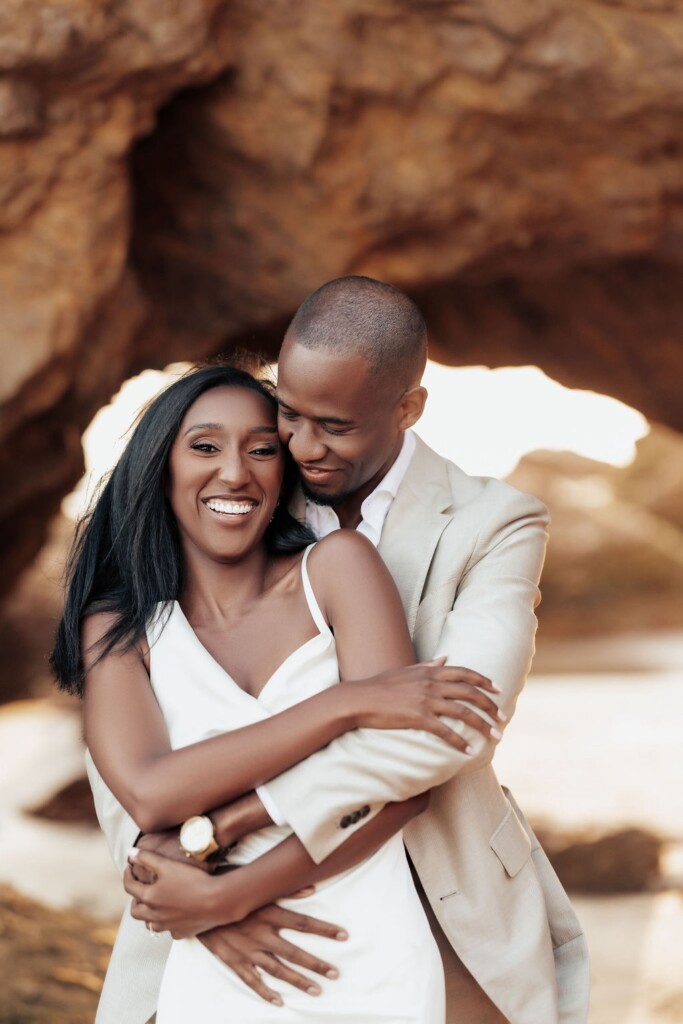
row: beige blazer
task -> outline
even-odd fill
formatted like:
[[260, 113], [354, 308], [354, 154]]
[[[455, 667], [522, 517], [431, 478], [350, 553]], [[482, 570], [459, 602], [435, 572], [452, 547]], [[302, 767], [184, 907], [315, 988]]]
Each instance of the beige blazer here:
[[[406, 730], [358, 730], [348, 734], [267, 784], [269, 792], [312, 857], [320, 862], [362, 824], [355, 812], [369, 804], [373, 816], [384, 804], [435, 787], [429, 809], [405, 829], [405, 843], [435, 916], [453, 949], [491, 1000], [512, 1024], [586, 1024], [588, 1009], [588, 956], [580, 925], [553, 870], [511, 795], [501, 788], [490, 763], [495, 748], [477, 732], [462, 725], [475, 756], [462, 755], [430, 734]], [[510, 717], [526, 678], [534, 648], [539, 579], [546, 542], [547, 512], [539, 502], [496, 480], [469, 476], [420, 442], [387, 517], [379, 549], [400, 590], [419, 659], [447, 654], [449, 663], [471, 667], [491, 677], [504, 690], [499, 702]], [[154, 939], [128, 914], [124, 914], [98, 1011], [97, 1024], [142, 1024], [152, 1014], [169, 942], [165, 937]], [[87, 765], [100, 820], [120, 871], [138, 830], [103, 784], [91, 762]]]

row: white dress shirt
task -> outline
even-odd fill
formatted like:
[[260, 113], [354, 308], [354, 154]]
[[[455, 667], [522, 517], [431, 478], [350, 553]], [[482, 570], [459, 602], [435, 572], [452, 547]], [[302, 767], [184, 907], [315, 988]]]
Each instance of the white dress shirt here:
[[[370, 539], [374, 546], [378, 546], [385, 521], [392, 503], [403, 480], [416, 447], [415, 437], [412, 431], [407, 430], [398, 456], [384, 477], [361, 505], [361, 521], [356, 529]], [[306, 505], [306, 523], [316, 535], [320, 539], [340, 528], [340, 521], [335, 511], [329, 505], [319, 505], [307, 498]], [[258, 786], [256, 793], [274, 823], [281, 826], [287, 824], [267, 791], [267, 786]]]

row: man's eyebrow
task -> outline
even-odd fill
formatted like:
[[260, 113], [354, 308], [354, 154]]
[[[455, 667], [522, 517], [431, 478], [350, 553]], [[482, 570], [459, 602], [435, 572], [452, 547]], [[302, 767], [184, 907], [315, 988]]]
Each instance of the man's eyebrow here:
[[[349, 419], [345, 419], [338, 417], [330, 416], [324, 415], [326, 416], [311, 417], [315, 422], [322, 423], [328, 423], [343, 426], [350, 426], [354, 425], [354, 421]], [[276, 399], [278, 406], [291, 410], [295, 412], [294, 408], [288, 404], [285, 400], [277, 396]]]
[[[206, 430], [220, 430], [224, 429], [224, 425], [219, 423], [211, 422], [192, 424], [185, 432], [183, 436], [195, 431]], [[278, 428], [274, 425], [259, 425], [248, 429], [249, 434], [275, 434]]]

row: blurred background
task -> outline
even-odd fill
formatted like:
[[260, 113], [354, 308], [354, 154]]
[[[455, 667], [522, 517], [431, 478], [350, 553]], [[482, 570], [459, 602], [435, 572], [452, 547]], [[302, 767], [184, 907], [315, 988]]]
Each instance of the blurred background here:
[[401, 287], [419, 301], [430, 328], [429, 406], [418, 432], [469, 472], [501, 476], [544, 499], [553, 515], [535, 668], [496, 758], [496, 767], [538, 829], [585, 923], [593, 956], [593, 1024], [671, 1024], [683, 1020], [683, 400], [683, 4], [676, 0], [350, 0], [342, 5], [324, 0], [119, 0], [6, 0], [0, 11], [0, 480], [0, 650], [0, 1024], [91, 1022], [123, 897], [94, 818], [84, 777], [79, 707], [52, 689], [46, 661], [60, 607], [60, 577], [75, 515], [114, 456], [136, 409], [188, 362], [243, 345], [275, 358], [284, 327], [303, 297], [326, 280], [347, 273], [369, 274]]

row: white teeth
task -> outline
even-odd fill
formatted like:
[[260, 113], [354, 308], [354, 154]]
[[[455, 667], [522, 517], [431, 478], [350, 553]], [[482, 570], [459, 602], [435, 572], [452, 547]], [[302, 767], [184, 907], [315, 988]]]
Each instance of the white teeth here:
[[206, 507], [213, 511], [223, 514], [236, 515], [244, 515], [252, 511], [255, 506], [251, 503], [244, 503], [228, 502], [217, 500], [211, 500], [206, 502]]

